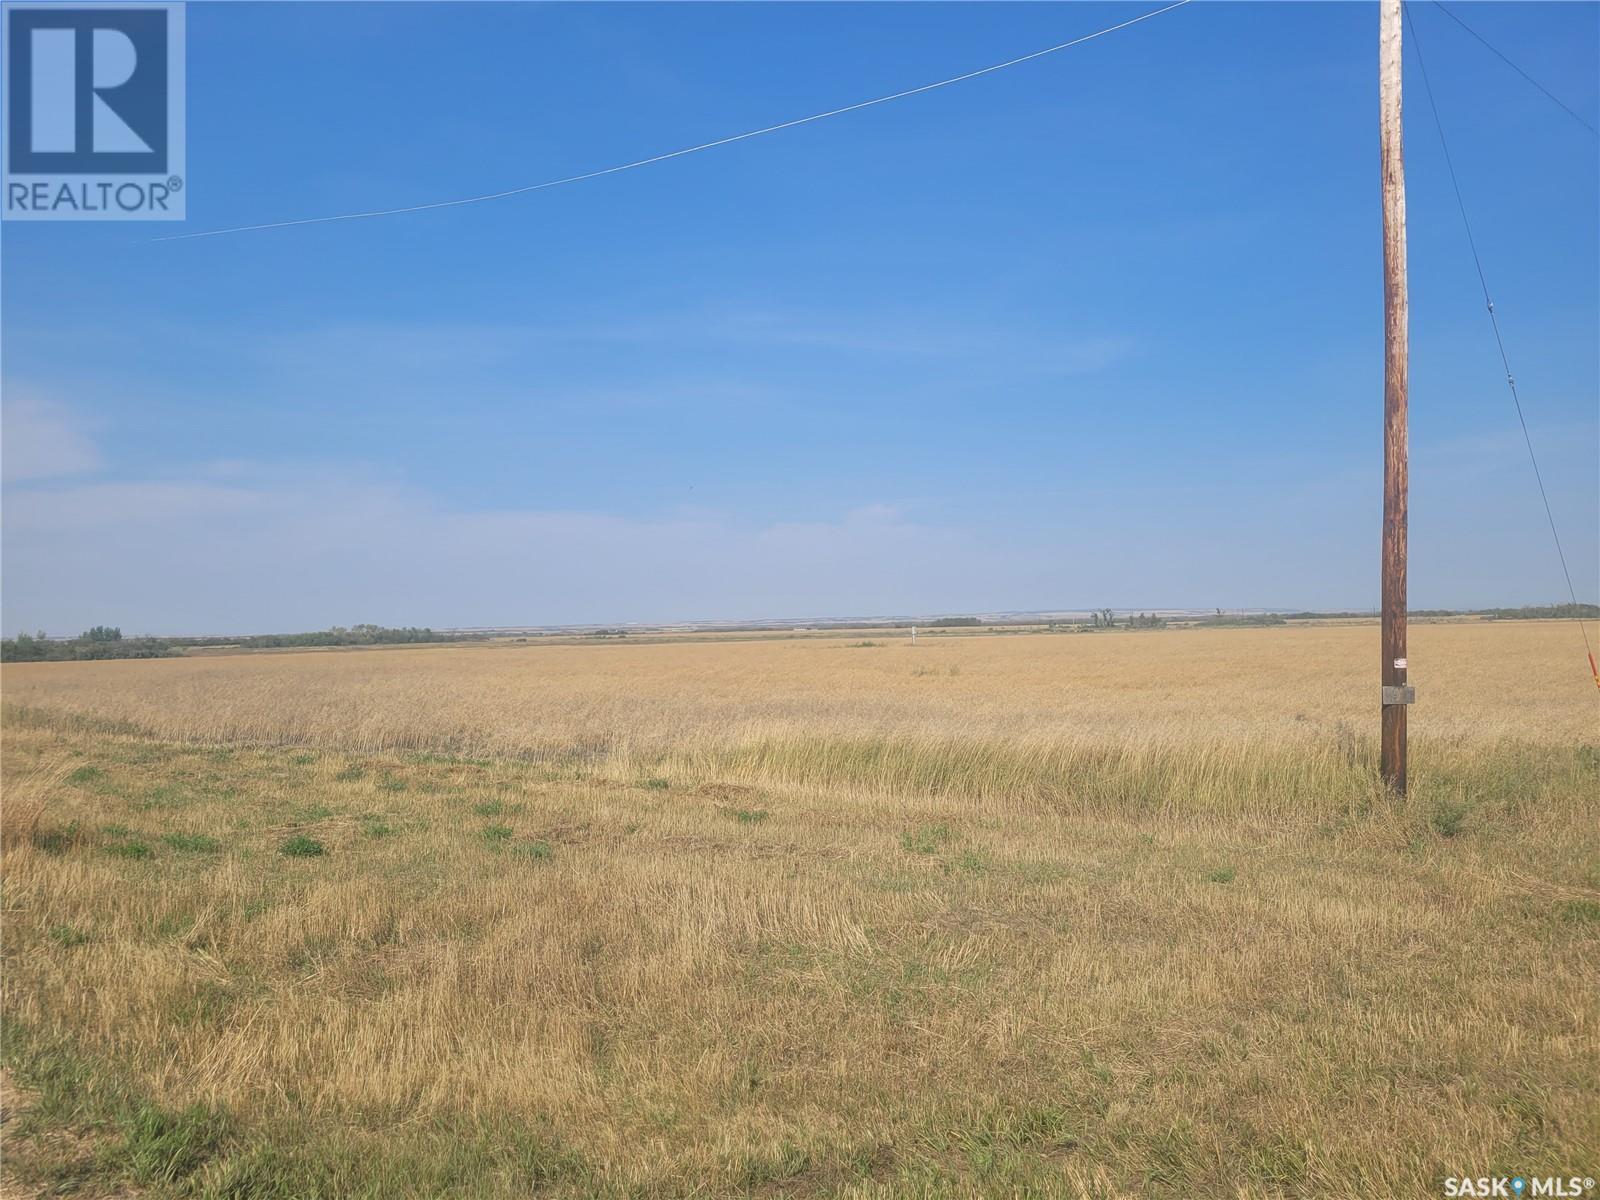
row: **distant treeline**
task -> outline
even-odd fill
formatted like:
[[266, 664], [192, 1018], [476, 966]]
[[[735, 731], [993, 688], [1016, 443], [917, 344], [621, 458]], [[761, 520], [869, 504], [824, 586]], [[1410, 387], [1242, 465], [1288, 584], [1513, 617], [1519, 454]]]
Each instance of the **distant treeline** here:
[[[1470, 616], [1501, 620], [1568, 619], [1580, 618], [1600, 620], [1600, 605], [1581, 603], [1563, 603], [1551, 605], [1465, 610], [1438, 609], [1408, 610], [1410, 617], [1439, 617]], [[1377, 611], [1355, 612], [1305, 612], [1282, 614], [1288, 620], [1333, 619], [1371, 619], [1378, 615]]]
[[[1136, 629], [1141, 628], [1154, 629], [1165, 628], [1168, 622], [1156, 613], [1129, 614], [1120, 620], [1123, 627]], [[1112, 609], [1107, 608], [1091, 612], [1088, 629], [1113, 629], [1119, 627], [1119, 620]], [[1057, 624], [1051, 623], [1050, 627], [1053, 631]]]
[[1480, 615], [1493, 619], [1517, 619], [1584, 618], [1589, 619], [1600, 618], [1600, 605], [1579, 603], [1565, 603], [1548, 606], [1524, 606], [1520, 608], [1503, 608], [1474, 611], [1473, 615]]
[[11, 662], [36, 661], [77, 661], [134, 658], [153, 658], [179, 656], [183, 651], [168, 640], [153, 638], [124, 638], [118, 627], [97, 626], [72, 639], [49, 639], [42, 631], [36, 635], [19, 634], [17, 638], [0, 641], [0, 661]]
[[36, 635], [23, 634], [0, 642], [0, 661], [69, 661], [182, 656], [187, 649], [220, 648], [259, 649], [409, 644], [449, 641], [481, 640], [483, 635], [438, 633], [425, 627], [387, 628], [370, 623], [306, 633], [258, 635], [240, 638], [213, 637], [125, 638], [119, 627], [97, 626], [72, 639], [50, 639], [42, 632]]
[[481, 640], [481, 635], [443, 634], [428, 628], [410, 627], [392, 628], [371, 624], [360, 624], [350, 627], [334, 627], [329, 630], [301, 633], [255, 635], [241, 638], [188, 638], [172, 639], [178, 645], [199, 647], [223, 645], [247, 649], [257, 649], [405, 644], [463, 640]]
[[1198, 626], [1209, 627], [1257, 627], [1283, 625], [1288, 619], [1281, 615], [1271, 613], [1249, 614], [1224, 614], [1219, 611], [1213, 615], [1201, 618], [1193, 623]]

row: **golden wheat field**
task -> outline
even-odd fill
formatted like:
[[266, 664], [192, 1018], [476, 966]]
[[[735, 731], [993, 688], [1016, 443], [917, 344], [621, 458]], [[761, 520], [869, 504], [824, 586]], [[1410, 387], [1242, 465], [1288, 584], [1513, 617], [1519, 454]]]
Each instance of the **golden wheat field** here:
[[997, 636], [505, 645], [10, 665], [4, 669], [5, 1196], [392, 1197], [1436, 1197], [1450, 1175], [1600, 1176], [1600, 707], [1572, 624], [1507, 621], [1413, 627], [1412, 793], [1396, 799], [1374, 782], [1378, 631], [1374, 625]]

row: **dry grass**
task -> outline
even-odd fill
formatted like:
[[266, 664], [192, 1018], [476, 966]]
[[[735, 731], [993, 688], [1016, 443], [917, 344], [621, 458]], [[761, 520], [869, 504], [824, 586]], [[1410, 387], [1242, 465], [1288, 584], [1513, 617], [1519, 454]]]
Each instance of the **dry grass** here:
[[[787, 739], [877, 738], [1175, 746], [1317, 745], [1372, 724], [1378, 648], [1376, 625], [1332, 627], [1129, 632], [1111, 634], [880, 640], [870, 647], [830, 641], [432, 647], [356, 653], [262, 654], [148, 661], [12, 664], [4, 672], [6, 701], [120, 722], [171, 740], [332, 747], [363, 751], [447, 751], [470, 757], [649, 754]], [[1420, 729], [1429, 741], [1481, 743], [1507, 737], [1566, 747], [1594, 733], [1594, 693], [1572, 623], [1421, 625], [1411, 635]]]
[[[1568, 626], [1419, 627], [1413, 796], [1398, 803], [1373, 786], [1369, 760], [1376, 631], [1359, 627], [969, 639], [860, 648], [830, 641], [450, 649], [6, 667], [5, 1007], [8, 1063], [39, 1096], [6, 1156], [23, 1180], [230, 1197], [624, 1195], [1436, 1196], [1450, 1174], [1600, 1174], [1600, 890], [1600, 763], [1592, 688], [1573, 667]], [[324, 852], [285, 855], [295, 837]]]

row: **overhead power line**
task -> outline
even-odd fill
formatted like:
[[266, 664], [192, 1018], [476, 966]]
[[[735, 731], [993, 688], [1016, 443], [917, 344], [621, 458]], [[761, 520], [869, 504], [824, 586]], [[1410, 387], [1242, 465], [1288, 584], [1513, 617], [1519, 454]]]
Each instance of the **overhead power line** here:
[[[1475, 267], [1496, 343], [1548, 522], [1575, 614], [1581, 611], [1565, 554], [1536, 455], [1483, 267], [1435, 98], [1414, 24], [1407, 9], [1405, 13], [1422, 78]], [[1600, 674], [1582, 617], [1575, 616], [1596, 684], [1600, 687]]]
[[1447, 8], [1438, 0], [1433, 0], [1434, 5], [1442, 12], [1525, 79], [1530, 84], [1543, 94], [1591, 133], [1600, 138], [1600, 130], [1558, 97], [1520, 66], [1499, 50]]
[[1178, 0], [1165, 6], [1071, 40], [1002, 62], [921, 86], [677, 150], [578, 175], [472, 196], [407, 206], [256, 224], [174, 235], [152, 240], [159, 241], [178, 241], [297, 226], [392, 216], [481, 203], [589, 180], [658, 163], [917, 95], [1013, 67], [1114, 33], [1189, 4], [1192, 0]]

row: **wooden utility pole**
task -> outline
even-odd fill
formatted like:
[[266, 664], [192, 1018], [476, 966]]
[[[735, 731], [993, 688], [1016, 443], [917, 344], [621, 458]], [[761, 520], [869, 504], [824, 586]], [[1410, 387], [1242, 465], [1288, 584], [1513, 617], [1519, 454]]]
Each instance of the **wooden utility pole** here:
[[1408, 306], [1406, 265], [1405, 187], [1402, 136], [1402, 0], [1380, 0], [1380, 149], [1383, 216], [1383, 254], [1385, 297], [1384, 481], [1381, 578], [1381, 770], [1384, 781], [1400, 795], [1406, 792], [1407, 758], [1406, 707], [1415, 696], [1407, 681], [1408, 346]]

